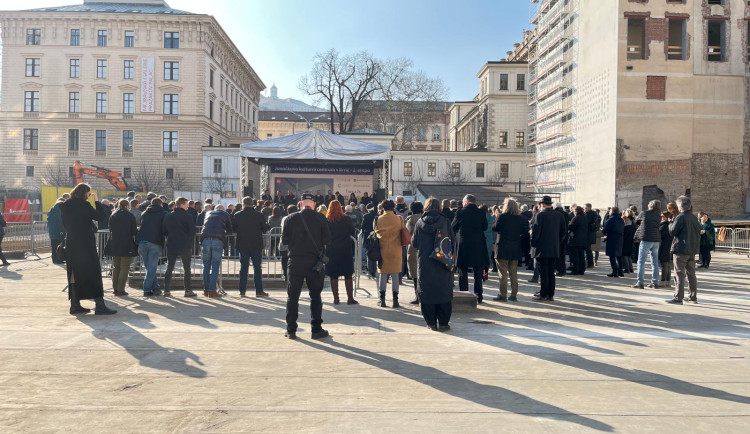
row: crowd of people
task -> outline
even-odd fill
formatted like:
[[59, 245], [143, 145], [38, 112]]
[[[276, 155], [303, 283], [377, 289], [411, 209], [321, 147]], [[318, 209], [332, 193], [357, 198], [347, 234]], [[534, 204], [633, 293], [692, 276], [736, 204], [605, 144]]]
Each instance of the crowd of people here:
[[[377, 202], [366, 193], [359, 199], [352, 193], [347, 200], [339, 193], [296, 195], [265, 192], [259, 200], [246, 197], [239, 203], [227, 206], [177, 197], [173, 202], [149, 192], [144, 199], [134, 192], [111, 203], [107, 200], [88, 202], [91, 190], [87, 184], [79, 184], [47, 213], [54, 263], [66, 263], [71, 314], [86, 313], [79, 300], [94, 299], [96, 315], [116, 313], [104, 304], [101, 271], [94, 232], [106, 228], [110, 234], [103, 253], [112, 258], [112, 282], [115, 296], [127, 296], [125, 289], [133, 257], [140, 256], [144, 269], [143, 296], [170, 296], [173, 271], [178, 258], [183, 264], [184, 297], [196, 297], [191, 285], [191, 259], [200, 252], [204, 297], [216, 298], [224, 295], [216, 288], [223, 256], [238, 253], [240, 264], [239, 293], [245, 297], [251, 260], [256, 297], [264, 297], [262, 271], [263, 252], [280, 256], [287, 287], [287, 337], [296, 338], [299, 298], [304, 283], [311, 297], [312, 337], [317, 339], [329, 335], [322, 327], [322, 293], [326, 276], [330, 279], [334, 305], [339, 303], [339, 278], [344, 280], [347, 305], [359, 304], [354, 298], [353, 281], [356, 265], [377, 281], [379, 307], [387, 307], [387, 286], [391, 283], [391, 307], [399, 308], [399, 289], [405, 278], [413, 282], [415, 297], [410, 303], [419, 305], [426, 324], [431, 330], [449, 331], [454, 287], [468, 292], [470, 275], [478, 303], [484, 303], [484, 285], [491, 271], [500, 273], [499, 293], [493, 301], [518, 302], [518, 266], [534, 272], [529, 282], [541, 284], [532, 301], [554, 302], [557, 276], [582, 275], [597, 265], [603, 237], [612, 272], [607, 277], [618, 278], [637, 269], [635, 288], [644, 288], [647, 258], [652, 271], [649, 288], [670, 286], [672, 267], [676, 278], [675, 294], [668, 302], [682, 305], [686, 279], [689, 287], [688, 301], [697, 302], [695, 255], [700, 253], [701, 267], [709, 267], [715, 239], [714, 227], [706, 213], [694, 216], [689, 197], [682, 196], [662, 210], [660, 201], [650, 201], [647, 210], [609, 208], [604, 216], [589, 205], [564, 207], [547, 196], [531, 207], [509, 198], [497, 206], [478, 205], [474, 196], [468, 193], [462, 201], [429, 199], [407, 205], [403, 196]], [[363, 236], [363, 264], [354, 264], [357, 234]], [[264, 234], [273, 228], [281, 233], [278, 244], [264, 245]], [[167, 263], [163, 289], [157, 281], [157, 266], [164, 255]]]

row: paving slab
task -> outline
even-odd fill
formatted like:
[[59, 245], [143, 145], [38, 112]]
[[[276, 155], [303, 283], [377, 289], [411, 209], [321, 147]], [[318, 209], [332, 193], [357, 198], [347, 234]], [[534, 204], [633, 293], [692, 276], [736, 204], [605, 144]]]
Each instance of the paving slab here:
[[[169, 297], [143, 298], [139, 289], [129, 288], [129, 297], [114, 298], [109, 280], [104, 279], [107, 302], [119, 310], [117, 316], [68, 315], [64, 270], [48, 259], [17, 261], [0, 271], [0, 410], [2, 432], [247, 432], [485, 432], [746, 432], [750, 422], [750, 288], [747, 256], [716, 253], [710, 270], [699, 270], [699, 304], [666, 305], [671, 289], [640, 290], [629, 287], [634, 278], [610, 279], [604, 266], [587, 272], [585, 276], [560, 278], [554, 303], [534, 303], [530, 297], [539, 287], [525, 282], [531, 275], [522, 269], [518, 303], [491, 302], [499, 287], [496, 274], [485, 285], [485, 302], [474, 311], [453, 313], [450, 333], [427, 330], [417, 306], [405, 304], [399, 309], [377, 307], [375, 298], [359, 297], [360, 306], [333, 305], [329, 289], [324, 292], [324, 325], [333, 336], [316, 342], [309, 337], [309, 299], [301, 300], [299, 340], [284, 339], [285, 291], [271, 287], [269, 298], [242, 298], [233, 290], [223, 299]], [[374, 295], [375, 282], [363, 277], [362, 287]], [[402, 285], [402, 300], [411, 299], [413, 286]]]

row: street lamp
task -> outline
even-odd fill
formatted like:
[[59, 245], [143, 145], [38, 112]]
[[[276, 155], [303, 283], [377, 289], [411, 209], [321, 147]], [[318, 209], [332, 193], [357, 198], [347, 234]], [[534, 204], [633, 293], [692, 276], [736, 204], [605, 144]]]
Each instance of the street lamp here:
[[290, 110], [290, 113], [296, 115], [301, 119], [305, 121], [307, 126], [307, 130], [310, 130], [312, 125], [311, 126], [311, 122], [325, 116], [326, 114], [324, 113], [313, 118], [308, 120], [308, 119], [298, 113], [295, 112]]

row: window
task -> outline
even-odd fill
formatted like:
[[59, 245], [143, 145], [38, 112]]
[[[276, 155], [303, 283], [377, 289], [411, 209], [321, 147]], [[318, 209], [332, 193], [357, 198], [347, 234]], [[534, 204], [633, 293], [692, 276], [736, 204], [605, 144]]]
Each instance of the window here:
[[404, 176], [409, 177], [413, 176], [412, 175], [412, 162], [404, 162], [403, 167]]
[[25, 77], [40, 77], [40, 58], [26, 58], [26, 64]]
[[707, 4], [723, 5], [725, 0], [708, 0]]
[[520, 132], [516, 132], [516, 147], [522, 148], [525, 144], [525, 133], [522, 131], [518, 131]]
[[164, 48], [175, 48], [175, 49], [179, 48], [179, 32], [165, 32], [164, 35]]
[[214, 158], [213, 161], [213, 173], [219, 174], [222, 173], [222, 159], [218, 158]]
[[451, 176], [455, 177], [459, 177], [461, 172], [461, 167], [460, 163], [452, 163], [451, 166]]
[[125, 60], [124, 63], [124, 79], [128, 79], [130, 80], [134, 79], [134, 61], [132, 60]]
[[68, 132], [68, 151], [76, 152], [79, 151], [79, 137], [80, 137], [78, 129], [69, 129]]
[[106, 47], [107, 45], [107, 30], [98, 30], [98, 34], [97, 45], [101, 47]]
[[69, 74], [70, 78], [80, 78], [80, 59], [70, 59], [69, 66]]
[[73, 46], [79, 46], [80, 44], [80, 29], [71, 29], [70, 32], [70, 45]]
[[26, 45], [40, 45], [41, 33], [41, 29], [27, 29], [26, 34]]
[[133, 130], [123, 130], [122, 139], [122, 149], [123, 153], [127, 152], [132, 153], [133, 151]]
[[479, 178], [484, 178], [485, 176], [485, 163], [476, 163], [476, 177]]
[[34, 177], [34, 166], [26, 166], [26, 176], [29, 177]]
[[208, 146], [211, 147], [213, 147], [213, 144], [214, 140], [213, 136], [209, 136]]
[[209, 101], [209, 119], [212, 120], [213, 120], [214, 104], [214, 102], [213, 101]]
[[645, 19], [641, 18], [628, 18], [627, 37], [627, 60], [634, 60], [645, 59]]
[[647, 76], [647, 88], [646, 95], [647, 99], [661, 100], [665, 100], [666, 86], [666, 76]]
[[98, 59], [97, 62], [97, 78], [107, 78], [107, 60], [105, 59]]
[[107, 113], [107, 93], [105, 92], [97, 92], [96, 95], [96, 113]]
[[178, 131], [164, 131], [163, 134], [163, 152], [168, 153], [178, 153]]
[[72, 113], [79, 113], [80, 111], [80, 93], [78, 92], [69, 92], [69, 112]]
[[509, 164], [505, 163], [501, 163], [503, 164], [500, 164], [500, 177], [503, 178], [508, 178], [509, 176]]
[[525, 78], [525, 74], [517, 74], [517, 90], [521, 91], [525, 90], [525, 86], [526, 82]]
[[418, 129], [418, 140], [422, 141], [426, 140], [426, 132], [425, 128], [421, 127], [419, 128]]
[[24, 150], [37, 151], [38, 149], [38, 145], [39, 133], [38, 129], [24, 129]]
[[124, 93], [123, 96], [123, 113], [126, 114], [133, 114], [134, 112], [134, 93]]
[[179, 114], [179, 94], [164, 94], [163, 114], [171, 115], [175, 115]]
[[267, 139], [273, 138], [271, 137], [274, 136], [270, 133], [267, 134]]
[[406, 129], [405, 134], [406, 140], [408, 141], [412, 140], [412, 134], [413, 136], [412, 129]]
[[508, 137], [508, 132], [506, 131], [502, 131], [499, 135], [499, 139], [498, 146], [501, 147], [507, 147]]
[[668, 22], [668, 52], [667, 56], [668, 60], [686, 60], [686, 55], [687, 36], [686, 33], [686, 20], [670, 18]]
[[212, 89], [213, 89], [214, 85], [214, 70], [212, 69], [210, 69], [209, 74], [209, 84]]
[[126, 30], [125, 33], [125, 41], [124, 46], [127, 47], [134, 47], [134, 31], [132, 30]]
[[222, 96], [223, 98], [224, 92], [224, 80], [222, 77], [220, 80], [220, 96]]
[[131, 174], [131, 168], [127, 167], [126, 166], [123, 170], [123, 178], [126, 179], [130, 179], [132, 175]]
[[436, 163], [434, 162], [428, 162], [427, 167], [427, 175], [430, 177], [435, 177], [436, 175]]
[[432, 138], [434, 141], [440, 140], [441, 132], [441, 131], [440, 127], [436, 127], [433, 127], [433, 131]]
[[707, 23], [707, 60], [710, 61], [722, 62], [726, 60], [726, 52], [725, 48], [726, 40], [726, 22], [723, 20], [709, 20]]
[[168, 61], [164, 63], [164, 80], [179, 80], [179, 62]]
[[96, 130], [96, 139], [95, 150], [98, 151], [102, 151], [106, 152], [107, 145], [106, 140], [107, 142], [107, 134], [106, 130]]
[[168, 179], [174, 179], [174, 169], [172, 168], [168, 168], [166, 169], [165, 178]]
[[25, 91], [25, 97], [24, 112], [39, 112], [40, 102], [39, 104], [39, 99], [40, 91]]
[[504, 91], [509, 89], [508, 84], [509, 80], [509, 76], [510, 75], [502, 73], [504, 74], [500, 74], [500, 85], [499, 90], [503, 90]]

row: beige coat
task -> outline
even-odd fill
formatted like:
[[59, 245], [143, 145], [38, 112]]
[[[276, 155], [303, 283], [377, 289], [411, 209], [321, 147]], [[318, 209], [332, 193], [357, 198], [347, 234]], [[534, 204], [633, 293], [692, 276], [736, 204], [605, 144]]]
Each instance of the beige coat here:
[[381, 255], [383, 259], [382, 267], [378, 269], [379, 273], [386, 274], [400, 273], [402, 270], [402, 250], [400, 234], [401, 229], [404, 225], [402, 218], [389, 211], [379, 216], [376, 224], [375, 231], [380, 243]]
[[[418, 252], [410, 243], [407, 249], [407, 263], [410, 277], [413, 279], [417, 278], [417, 258]], [[419, 214], [414, 214], [408, 217], [406, 222], [406, 226], [412, 236], [415, 229], [416, 224], [423, 214], [421, 213]]]

